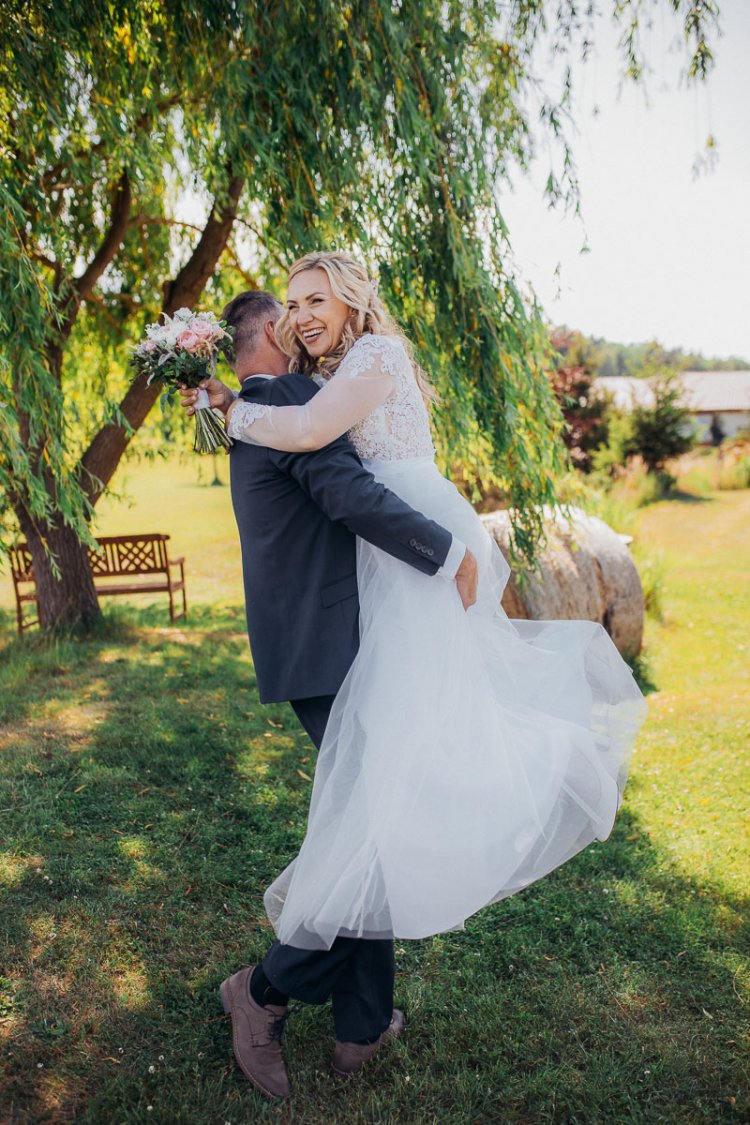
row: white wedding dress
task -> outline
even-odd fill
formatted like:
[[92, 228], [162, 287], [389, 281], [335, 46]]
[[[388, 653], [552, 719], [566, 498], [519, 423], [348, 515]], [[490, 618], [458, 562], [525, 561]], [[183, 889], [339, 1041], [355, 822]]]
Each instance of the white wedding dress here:
[[593, 841], [609, 837], [621, 799], [631, 754], [648, 706], [629, 669], [602, 625], [588, 620], [510, 621], [500, 604], [510, 568], [474, 510], [436, 467], [428, 416], [406, 352], [397, 337], [363, 335], [326, 385], [306, 406], [270, 408], [239, 402], [230, 434], [281, 449], [318, 448], [346, 429], [366, 467], [389, 489], [462, 540], [478, 558], [478, 601], [464, 612], [455, 582], [422, 574], [361, 539], [357, 545], [361, 649], [336, 698], [315, 771], [307, 832], [298, 856], [268, 888], [263, 902], [280, 941], [309, 949], [330, 947], [336, 936], [415, 939], [458, 928], [481, 907], [515, 893], [554, 870]]

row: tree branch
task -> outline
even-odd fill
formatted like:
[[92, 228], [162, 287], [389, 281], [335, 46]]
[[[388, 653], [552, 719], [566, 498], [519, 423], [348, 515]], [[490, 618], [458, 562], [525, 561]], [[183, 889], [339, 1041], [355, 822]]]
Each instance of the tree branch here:
[[34, 250], [30, 250], [30, 257], [37, 261], [49, 269], [55, 272], [59, 271], [59, 264], [56, 260], [49, 257], [40, 251]]
[[[197, 303], [227, 244], [235, 220], [244, 182], [243, 176], [232, 176], [221, 204], [217, 199], [200, 238], [191, 256], [175, 278], [165, 286], [163, 310], [170, 315], [182, 306], [193, 307]], [[114, 473], [131, 438], [124, 425], [111, 423], [102, 428], [92, 441], [81, 461], [79, 482], [91, 504], [95, 504]], [[159, 383], [146, 384], [145, 377], [141, 376], [132, 383], [120, 404], [119, 410], [133, 431], [138, 430], [160, 393]]]
[[58, 355], [61, 363], [62, 346], [72, 330], [80, 309], [82, 300], [89, 296], [95, 285], [115, 256], [127, 231], [131, 202], [131, 191], [127, 171], [123, 170], [115, 190], [110, 225], [101, 245], [82, 275], [65, 283], [65, 288], [70, 290], [63, 302], [61, 327], [53, 342], [50, 352], [51, 358]]
[[244, 226], [257, 238], [260, 243], [267, 251], [269, 255], [282, 271], [285, 272], [289, 269], [289, 261], [284, 261], [272, 247], [264, 237], [262, 232], [247, 220], [239, 216], [236, 221]]
[[219, 258], [227, 243], [236, 217], [238, 204], [244, 185], [244, 177], [240, 175], [231, 178], [228, 185], [225, 200], [219, 208], [215, 204], [201, 237], [193, 253], [182, 269], [173, 280], [165, 285], [163, 311], [170, 315], [182, 306], [192, 307], [199, 298], [214, 269]]
[[131, 203], [131, 191], [127, 171], [123, 170], [115, 192], [110, 228], [98, 251], [82, 275], [73, 282], [79, 300], [88, 295], [114, 257], [126, 233]]
[[[106, 137], [84, 148], [65, 155], [66, 159], [48, 168], [42, 175], [40, 183], [43, 191], [47, 194], [74, 186], [74, 178], [69, 174], [75, 165], [86, 159], [107, 152], [109, 141]], [[140, 132], [152, 130], [154, 121], [160, 119], [181, 103], [185, 104], [180, 92], [156, 102], [148, 111], [144, 111], [133, 123], [130, 132], [134, 137]], [[69, 173], [67, 179], [60, 179], [65, 173]]]
[[[192, 230], [198, 232], [202, 232], [202, 228], [196, 224], [161, 216], [150, 216], [140, 215], [130, 220], [130, 224], [135, 226], [156, 225], [174, 226]], [[237, 253], [233, 246], [228, 242], [225, 248], [226, 253], [230, 256], [237, 271], [249, 287], [258, 289], [259, 285], [256, 277], [247, 272], [241, 264]], [[236, 216], [235, 222], [245, 222]], [[284, 264], [280, 263], [283, 269]]]

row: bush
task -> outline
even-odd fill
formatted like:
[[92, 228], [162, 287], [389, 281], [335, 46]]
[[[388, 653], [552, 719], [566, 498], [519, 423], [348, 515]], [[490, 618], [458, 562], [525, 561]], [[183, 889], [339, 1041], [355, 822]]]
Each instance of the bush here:
[[750, 456], [744, 456], [735, 460], [731, 459], [726, 462], [723, 458], [720, 464], [718, 479], [718, 488], [722, 490], [729, 490], [750, 488]]
[[663, 551], [645, 551], [641, 545], [635, 542], [631, 553], [639, 575], [643, 591], [645, 613], [661, 624], [664, 620], [663, 601], [665, 564]]
[[625, 449], [625, 453], [637, 453], [641, 455], [649, 471], [660, 472], [667, 460], [689, 451], [696, 444], [696, 434], [689, 411], [680, 402], [682, 387], [676, 371], [665, 367], [656, 370], [648, 381], [653, 394], [653, 403], [649, 405], [635, 404], [632, 413], [632, 436]]
[[597, 473], [607, 474], [611, 477], [618, 475], [618, 470], [625, 467], [632, 448], [634, 435], [632, 414], [612, 407], [607, 414], [608, 431], [607, 442], [594, 451], [591, 458], [592, 469]]
[[676, 483], [676, 477], [665, 470], [666, 462], [691, 450], [696, 443], [696, 434], [689, 412], [679, 402], [682, 390], [675, 371], [664, 367], [656, 370], [649, 380], [653, 401], [647, 405], [636, 403], [630, 411], [610, 407], [607, 413], [607, 441], [594, 452], [591, 459], [594, 478], [624, 481], [623, 489], [636, 507], [662, 499]]
[[572, 466], [587, 474], [590, 470], [592, 452], [607, 441], [608, 433], [607, 417], [615, 396], [601, 390], [594, 381], [591, 366], [594, 350], [581, 334], [560, 328], [551, 333], [551, 342], [560, 357], [558, 367], [551, 373], [552, 385], [566, 423], [563, 439], [568, 449]]

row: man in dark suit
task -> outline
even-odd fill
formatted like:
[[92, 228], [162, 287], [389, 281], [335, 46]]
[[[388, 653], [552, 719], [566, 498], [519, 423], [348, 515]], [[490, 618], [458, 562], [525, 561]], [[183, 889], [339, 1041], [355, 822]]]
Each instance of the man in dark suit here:
[[[363, 467], [345, 435], [319, 451], [291, 454], [237, 441], [230, 452], [231, 491], [241, 544], [248, 630], [261, 703], [288, 701], [316, 746], [320, 746], [333, 700], [355, 657], [359, 642], [355, 536], [363, 537], [435, 581], [455, 580], [467, 609], [476, 595], [476, 565], [469, 551], [446, 530], [414, 510], [380, 484]], [[389, 1038], [403, 1029], [404, 1014], [393, 1008], [394, 954], [392, 941], [338, 937], [330, 950], [304, 950], [274, 942], [259, 965], [247, 967], [221, 983], [222, 1003], [232, 1018], [234, 1051], [241, 1068], [254, 1085], [268, 1096], [288, 1097], [289, 1085], [279, 1045], [290, 998], [315, 1004], [331, 999], [337, 1040], [332, 1066], [339, 1073], [352, 1074]], [[273, 328], [283, 308], [271, 294], [255, 290], [236, 297], [221, 314], [235, 330], [235, 369], [245, 401], [276, 405], [305, 403], [317, 392], [317, 385], [305, 376], [287, 373], [288, 359], [277, 346]], [[237, 394], [213, 378], [206, 385], [211, 405], [225, 413]], [[183, 392], [183, 404], [192, 409], [195, 392]]]

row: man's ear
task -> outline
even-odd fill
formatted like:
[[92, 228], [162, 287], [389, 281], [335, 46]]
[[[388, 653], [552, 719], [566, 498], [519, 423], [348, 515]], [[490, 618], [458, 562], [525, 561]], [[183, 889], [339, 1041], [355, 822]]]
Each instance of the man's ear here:
[[276, 320], [270, 319], [264, 323], [264, 332], [268, 341], [275, 346], [278, 347], [275, 334]]

